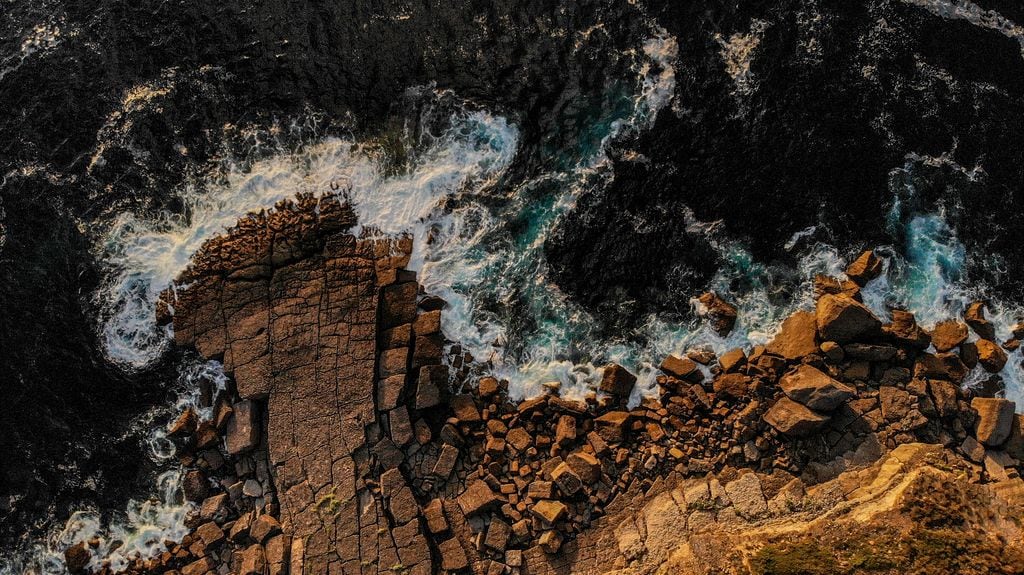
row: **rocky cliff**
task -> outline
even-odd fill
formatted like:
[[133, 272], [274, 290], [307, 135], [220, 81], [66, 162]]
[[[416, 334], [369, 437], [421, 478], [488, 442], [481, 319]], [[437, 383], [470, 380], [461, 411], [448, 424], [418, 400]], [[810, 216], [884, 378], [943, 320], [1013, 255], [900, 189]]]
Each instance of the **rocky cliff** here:
[[[659, 396], [627, 404], [637, 378], [619, 365], [607, 365], [598, 388], [584, 402], [562, 399], [553, 383], [545, 395], [513, 402], [503, 381], [478, 374], [440, 332], [445, 303], [421, 290], [407, 265], [412, 241], [353, 232], [355, 215], [339, 196], [305, 196], [243, 219], [228, 233], [208, 242], [160, 303], [158, 318], [173, 323], [176, 343], [222, 362], [234, 385], [210, 400], [210, 419], [187, 410], [169, 427], [189, 471], [184, 495], [197, 504], [190, 522], [194, 532], [153, 560], [135, 562], [133, 571], [199, 574], [398, 573], [556, 574], [577, 573], [1021, 573], [1024, 435], [1012, 402], [991, 396], [1000, 390], [997, 376], [978, 389], [960, 387], [969, 365], [997, 373], [1016, 340], [996, 343], [981, 302], [928, 333], [905, 311], [885, 325], [860, 303], [860, 289], [880, 273], [882, 263], [868, 251], [850, 266], [844, 279], [819, 277], [817, 308], [790, 316], [770, 345], [716, 355], [698, 348], [664, 359]], [[740, 311], [714, 294], [704, 294], [702, 311], [717, 330], [728, 331]], [[92, 554], [83, 543], [65, 554], [70, 569], [80, 572]]]

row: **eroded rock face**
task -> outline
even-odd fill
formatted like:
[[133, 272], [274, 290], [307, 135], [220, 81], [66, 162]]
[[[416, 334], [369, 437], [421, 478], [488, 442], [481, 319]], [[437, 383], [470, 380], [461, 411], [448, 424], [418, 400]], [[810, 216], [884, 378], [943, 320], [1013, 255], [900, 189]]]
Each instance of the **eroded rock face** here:
[[[391, 349], [381, 349], [377, 336], [386, 329], [409, 324], [416, 319], [417, 285], [403, 269], [411, 246], [408, 240], [361, 239], [347, 233], [355, 218], [335, 197], [319, 200], [306, 196], [271, 213], [243, 219], [232, 233], [207, 243], [180, 280], [173, 304], [176, 343], [195, 348], [206, 357], [222, 358], [226, 372], [233, 376], [242, 399], [228, 428], [228, 450], [233, 453], [250, 448], [254, 420], [248, 415], [254, 402], [266, 405], [269, 458], [279, 499], [282, 526], [292, 542], [290, 562], [308, 573], [360, 572], [360, 564], [403, 565], [412, 573], [431, 573], [430, 553], [420, 526], [418, 505], [396, 466], [395, 446], [409, 441], [395, 438], [399, 417], [379, 404], [379, 397], [389, 397], [386, 407], [399, 404], [406, 382], [413, 380], [411, 331]], [[267, 528], [265, 535], [243, 554], [243, 569], [260, 574], [267, 566], [263, 540], [273, 532]], [[372, 489], [386, 470], [392, 469], [386, 491]]]

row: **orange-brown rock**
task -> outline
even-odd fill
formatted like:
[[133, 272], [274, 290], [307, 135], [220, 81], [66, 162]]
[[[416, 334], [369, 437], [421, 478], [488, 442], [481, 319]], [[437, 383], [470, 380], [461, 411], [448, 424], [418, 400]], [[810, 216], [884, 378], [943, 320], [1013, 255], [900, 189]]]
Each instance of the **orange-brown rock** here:
[[964, 342], [968, 336], [968, 329], [967, 325], [954, 319], [950, 319], [937, 323], [931, 334], [932, 343], [938, 352], [946, 352], [955, 348]]
[[604, 392], [619, 397], [629, 397], [636, 382], [636, 376], [631, 373], [623, 367], [612, 362], [604, 367], [599, 389]]
[[826, 294], [818, 300], [816, 308], [816, 323], [820, 337], [824, 340], [834, 341], [841, 344], [875, 336], [880, 332], [881, 322], [869, 309], [859, 302], [847, 297]]
[[846, 274], [852, 281], [862, 287], [872, 280], [878, 277], [883, 272], [883, 263], [881, 259], [876, 256], [872, 250], [866, 250], [858, 258], [847, 267]]
[[791, 399], [804, 405], [813, 410], [825, 412], [833, 411], [855, 395], [856, 389], [834, 379], [827, 374], [810, 365], [804, 364], [783, 376], [779, 384], [784, 393]]
[[792, 361], [817, 352], [817, 327], [815, 313], [808, 311], [797, 311], [784, 321], [779, 332], [775, 337], [766, 347], [766, 351]]
[[1005, 399], [976, 397], [971, 402], [971, 407], [976, 411], [978, 416], [974, 432], [979, 442], [991, 447], [996, 447], [1002, 444], [1009, 438], [1012, 428], [1015, 412], [1015, 403]]
[[985, 339], [980, 339], [975, 342], [978, 354], [978, 362], [984, 369], [990, 373], [997, 373], [1001, 371], [1007, 362], [1008, 358], [1006, 352], [995, 342]]
[[738, 314], [736, 307], [724, 300], [714, 292], [707, 292], [698, 297], [699, 307], [699, 314], [707, 320], [710, 326], [715, 332], [724, 337], [730, 333], [734, 327], [737, 320]]
[[986, 303], [977, 301], [970, 304], [965, 311], [964, 316], [965, 321], [980, 338], [990, 340], [995, 340], [995, 329], [991, 322], [985, 316], [985, 311]]
[[931, 336], [917, 324], [915, 316], [911, 313], [904, 310], [895, 309], [891, 311], [892, 321], [883, 327], [883, 331], [899, 345], [919, 350], [925, 350], [931, 342]]
[[764, 420], [770, 425], [780, 432], [793, 437], [805, 437], [815, 432], [825, 425], [830, 419], [827, 415], [818, 413], [787, 397], [782, 397], [765, 413]]

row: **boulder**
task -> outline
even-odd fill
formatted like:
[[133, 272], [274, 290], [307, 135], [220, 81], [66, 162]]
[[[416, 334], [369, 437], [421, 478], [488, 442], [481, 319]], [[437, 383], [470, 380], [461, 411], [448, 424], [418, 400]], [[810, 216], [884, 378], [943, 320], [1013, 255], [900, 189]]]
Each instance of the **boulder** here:
[[66, 567], [69, 573], [76, 574], [85, 573], [88, 565], [92, 558], [92, 554], [89, 550], [85, 542], [80, 542], [65, 549], [64, 558]]
[[713, 330], [721, 336], [725, 337], [731, 332], [735, 325], [738, 315], [736, 307], [730, 304], [713, 292], [707, 292], [698, 297], [698, 314], [706, 319]]
[[883, 326], [883, 331], [898, 344], [919, 350], [924, 350], [931, 344], [931, 336], [917, 324], [916, 319], [913, 314], [907, 311], [895, 309], [891, 311], [892, 320], [891, 323]]
[[789, 398], [813, 410], [826, 412], [834, 410], [854, 396], [856, 392], [854, 388], [834, 379], [827, 374], [812, 366], [804, 364], [783, 376], [780, 381], [780, 387]]
[[501, 497], [493, 492], [486, 482], [481, 480], [476, 480], [456, 499], [465, 516], [473, 515], [493, 506], [498, 505], [503, 501]]
[[498, 551], [505, 551], [511, 534], [511, 529], [509, 525], [500, 519], [494, 518], [488, 525], [484, 543], [488, 548]]
[[561, 492], [570, 497], [576, 494], [582, 487], [582, 481], [579, 475], [567, 464], [563, 462], [556, 467], [551, 473], [552, 480], [558, 487]]
[[448, 380], [449, 374], [448, 368], [444, 366], [435, 365], [420, 367], [417, 382], [417, 386], [414, 405], [415, 408], [420, 410], [436, 406], [441, 403], [441, 392], [442, 386], [446, 385]]
[[980, 339], [975, 342], [978, 354], [978, 362], [988, 373], [998, 373], [1003, 369], [1008, 359], [1006, 352], [995, 342], [987, 339]]
[[764, 421], [780, 432], [793, 437], [804, 437], [818, 430], [830, 420], [828, 415], [816, 412], [797, 402], [787, 397], [782, 397], [764, 414]]
[[565, 463], [586, 483], [592, 483], [596, 481], [600, 478], [601, 470], [601, 462], [593, 455], [583, 451], [578, 451], [567, 456]]
[[959, 387], [949, 382], [937, 379], [935, 380], [928, 380], [928, 389], [936, 409], [940, 417], [949, 417], [959, 413], [958, 399]]
[[676, 355], [668, 355], [663, 361], [660, 366], [661, 371], [678, 379], [688, 381], [692, 383], [698, 383], [703, 379], [703, 375], [698, 368], [696, 362], [686, 357], [680, 357]]
[[451, 406], [455, 416], [461, 423], [475, 423], [481, 421], [481, 414], [475, 403], [473, 396], [469, 394], [461, 394], [453, 397], [451, 401]]
[[469, 567], [469, 561], [465, 552], [458, 539], [454, 537], [439, 544], [438, 549], [441, 556], [441, 568], [447, 571], [460, 571]]
[[281, 526], [277, 519], [269, 514], [262, 514], [254, 521], [250, 527], [250, 536], [257, 542], [262, 543], [270, 537], [281, 532]]
[[556, 554], [560, 549], [563, 542], [563, 537], [559, 531], [555, 530], [550, 530], [544, 532], [538, 540], [538, 544], [545, 553], [550, 554]]
[[487, 376], [480, 379], [478, 383], [478, 392], [481, 397], [485, 398], [489, 398], [495, 395], [497, 395], [500, 390], [500, 383], [496, 378]]
[[897, 353], [897, 349], [890, 345], [879, 345], [859, 343], [851, 343], [843, 346], [844, 353], [844, 357], [853, 360], [863, 360], [873, 362], [882, 362], [889, 361], [896, 357]]
[[864, 305], [848, 297], [831, 295], [824, 295], [818, 300], [816, 310], [816, 322], [819, 334], [823, 340], [834, 341], [841, 344], [875, 336], [881, 329], [881, 321]]
[[196, 413], [192, 407], [188, 407], [182, 412], [176, 420], [169, 425], [167, 434], [172, 437], [181, 436], [186, 436], [193, 433], [196, 429], [197, 419]]
[[576, 429], [576, 421], [574, 417], [570, 415], [561, 415], [557, 421], [555, 433], [555, 442], [562, 447], [566, 447], [570, 445], [575, 441], [577, 436]]
[[780, 331], [766, 347], [766, 352], [794, 361], [817, 351], [816, 334], [817, 328], [815, 314], [809, 311], [798, 311], [787, 318], [782, 324]]
[[734, 348], [724, 353], [719, 359], [719, 364], [722, 370], [727, 373], [740, 370], [746, 363], [747, 359], [745, 352], [742, 348]]
[[267, 570], [268, 566], [264, 549], [261, 544], [253, 544], [242, 552], [239, 572], [239, 575], [264, 575]]
[[259, 428], [257, 420], [257, 406], [250, 400], [244, 400], [232, 405], [233, 415], [228, 421], [226, 431], [226, 448], [229, 454], [235, 456], [255, 448], [259, 443]]
[[449, 525], [444, 514], [442, 501], [439, 499], [432, 499], [423, 509], [423, 515], [427, 523], [427, 527], [432, 534], [436, 534], [444, 532], [449, 529]]
[[622, 398], [629, 397], [636, 382], [636, 376], [631, 373], [623, 367], [614, 363], [605, 366], [599, 388], [603, 392]]
[[539, 500], [531, 508], [531, 513], [536, 517], [549, 524], [553, 524], [564, 517], [568, 512], [566, 505], [559, 501], [553, 500]]
[[938, 352], [947, 352], [955, 348], [964, 342], [968, 336], [968, 328], [965, 324], [953, 319], [937, 323], [931, 334], [931, 338], [932, 344]]
[[616, 443], [621, 442], [624, 438], [627, 430], [627, 426], [630, 416], [629, 412], [621, 411], [613, 411], [602, 415], [594, 420], [596, 430], [599, 436], [604, 440], [610, 443]]
[[1015, 403], [1005, 399], [975, 397], [971, 402], [971, 407], [977, 412], [978, 416], [974, 429], [976, 438], [985, 445], [991, 447], [997, 447], [1006, 441], [1010, 435], [1015, 414]]
[[818, 299], [825, 295], [842, 295], [859, 301], [861, 299], [860, 292], [860, 286], [851, 280], [842, 280], [823, 274], [817, 274], [814, 280], [814, 288], [815, 298]]
[[737, 399], [745, 396], [748, 394], [752, 380], [749, 376], [739, 373], [726, 373], [716, 378], [713, 383], [713, 390], [719, 396]]
[[846, 274], [853, 282], [862, 287], [872, 280], [878, 277], [883, 272], [883, 263], [881, 259], [876, 256], [872, 250], [866, 250], [846, 268]]
[[984, 311], [986, 304], [980, 301], [971, 303], [966, 310], [964, 316], [965, 321], [980, 338], [990, 340], [995, 340], [995, 329], [989, 320], [986, 319]]

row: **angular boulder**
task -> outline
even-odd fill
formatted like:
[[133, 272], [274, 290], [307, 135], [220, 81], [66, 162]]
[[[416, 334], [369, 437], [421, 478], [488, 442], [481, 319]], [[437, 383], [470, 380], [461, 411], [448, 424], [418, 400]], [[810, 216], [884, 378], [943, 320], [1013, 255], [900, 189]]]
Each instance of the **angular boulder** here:
[[856, 392], [854, 388], [834, 379], [827, 374], [812, 366], [804, 364], [783, 376], [780, 381], [780, 386], [787, 397], [816, 411], [828, 412], [834, 410], [854, 396]]
[[964, 320], [981, 339], [995, 340], [995, 329], [989, 320], [985, 318], [984, 310], [987, 305], [983, 302], [972, 302], [965, 311]]
[[977, 412], [978, 416], [974, 429], [977, 440], [988, 447], [996, 447], [1002, 444], [1009, 438], [1012, 428], [1015, 412], [1015, 403], [1005, 399], [976, 397], [971, 402], [971, 407]]
[[955, 348], [964, 342], [968, 336], [968, 326], [956, 320], [951, 319], [937, 323], [931, 334], [932, 344], [938, 352], [947, 352]]
[[986, 339], [980, 339], [975, 342], [978, 355], [978, 362], [988, 373], [998, 373], [1003, 369], [1008, 359], [1006, 352], [996, 342]]
[[891, 311], [892, 320], [891, 323], [883, 326], [883, 331], [897, 343], [914, 349], [923, 350], [927, 348], [931, 342], [931, 336], [917, 324], [915, 316], [910, 312], [903, 310], [895, 309]]
[[779, 332], [775, 337], [766, 347], [767, 352], [784, 358], [793, 361], [817, 352], [817, 329], [815, 313], [808, 311], [798, 311], [787, 318], [783, 323]]
[[631, 393], [637, 379], [638, 378], [620, 365], [612, 363], [605, 366], [599, 388], [603, 392], [619, 397], [628, 397]]
[[721, 336], [724, 337], [730, 333], [734, 327], [737, 320], [738, 314], [736, 307], [729, 303], [713, 292], [707, 292], [698, 297], [698, 314], [706, 319], [713, 330]]
[[822, 339], [828, 341], [834, 341], [841, 344], [848, 343], [877, 335], [881, 328], [881, 321], [864, 305], [848, 297], [826, 294], [818, 300], [816, 308], [816, 322], [819, 334]]
[[881, 259], [876, 256], [872, 250], [866, 250], [856, 260], [849, 265], [846, 271], [846, 275], [859, 286], [863, 287], [870, 281], [878, 277], [883, 272], [883, 263]]
[[238, 455], [256, 447], [259, 442], [259, 428], [257, 420], [257, 407], [251, 400], [244, 400], [232, 405], [233, 415], [227, 423], [226, 438], [226, 447], [229, 455]]
[[817, 431], [830, 420], [828, 415], [813, 411], [805, 406], [786, 397], [782, 397], [764, 414], [764, 421], [783, 434], [793, 437], [805, 437]]

